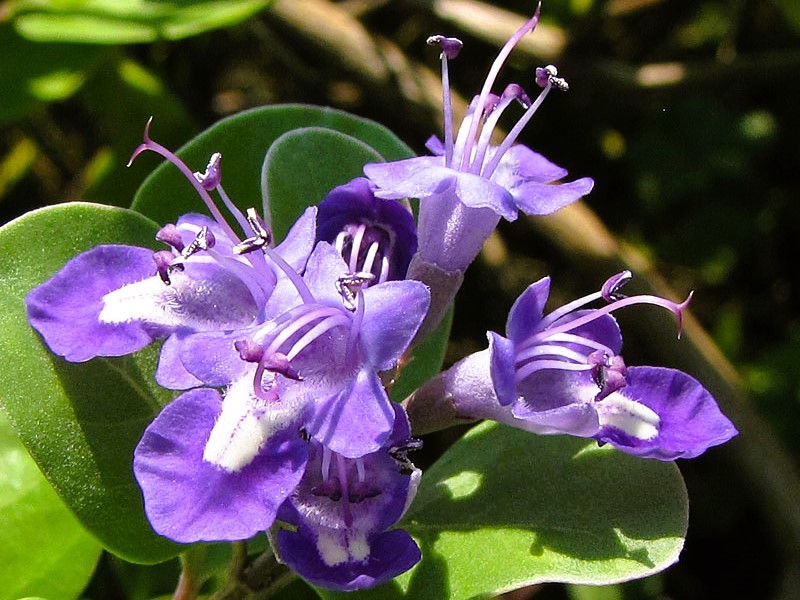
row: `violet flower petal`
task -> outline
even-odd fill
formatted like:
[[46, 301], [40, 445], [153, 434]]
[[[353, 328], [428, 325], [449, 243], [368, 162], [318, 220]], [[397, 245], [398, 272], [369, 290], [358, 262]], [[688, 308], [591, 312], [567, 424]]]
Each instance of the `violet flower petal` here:
[[71, 362], [82, 362], [98, 356], [122, 356], [143, 348], [155, 339], [171, 332], [173, 327], [149, 324], [138, 320], [122, 323], [101, 322], [100, 315], [104, 308], [103, 298], [110, 292], [154, 276], [153, 251], [142, 248], [114, 245], [100, 245], [75, 257], [50, 279], [31, 291], [26, 299], [29, 322], [40, 333], [51, 350]]
[[544, 277], [526, 288], [513, 304], [510, 310], [506, 326], [506, 332], [509, 338], [517, 343], [523, 341], [537, 332], [544, 313], [544, 309], [550, 293], [550, 277]]
[[335, 452], [349, 458], [356, 458], [375, 452], [383, 446], [391, 433], [395, 415], [391, 403], [377, 375], [372, 371], [362, 369], [357, 372], [350, 383], [333, 395], [317, 403], [314, 416], [308, 426], [308, 433]]
[[516, 206], [525, 213], [529, 215], [549, 215], [581, 198], [592, 190], [594, 183], [591, 178], [582, 178], [574, 181], [560, 184], [549, 184], [532, 181], [524, 181], [510, 189]]
[[711, 394], [695, 379], [683, 372], [667, 368], [653, 367], [629, 367], [627, 371], [627, 386], [611, 394], [598, 404], [603, 407], [613, 405], [614, 399], [620, 397], [640, 403], [657, 414], [660, 420], [657, 435], [650, 439], [640, 439], [608, 422], [612, 419], [605, 418], [601, 408], [601, 423], [606, 422], [595, 438], [601, 442], [608, 442], [624, 452], [638, 456], [666, 461], [682, 458], [696, 457], [712, 446], [722, 444], [737, 434], [736, 428], [721, 412]]
[[360, 337], [367, 361], [376, 372], [392, 368], [411, 342], [427, 312], [430, 302], [430, 292], [426, 286], [416, 281], [390, 281], [364, 289], [364, 314], [360, 329]]
[[511, 405], [517, 398], [515, 375], [515, 349], [512, 341], [490, 330], [487, 334], [489, 341], [489, 353], [491, 380], [500, 405], [505, 406]]
[[[294, 532], [284, 529], [278, 530], [277, 537], [282, 560], [305, 579], [314, 585], [341, 591], [352, 591], [370, 588], [392, 579], [413, 567], [421, 558], [420, 550], [409, 534], [402, 530], [393, 530], [372, 535], [368, 538], [349, 539], [347, 530], [331, 529], [325, 532], [327, 545], [346, 559], [339, 563], [331, 565], [325, 562], [317, 549], [320, 532], [301, 523]], [[369, 550], [366, 558], [359, 558], [365, 541]]]
[[165, 408], [145, 432], [134, 453], [134, 472], [143, 492], [148, 519], [157, 532], [177, 542], [217, 541], [246, 539], [271, 526], [280, 505], [300, 481], [306, 464], [307, 444], [299, 437], [299, 427], [288, 426], [274, 433], [249, 463], [233, 472], [204, 460], [204, 452], [210, 435], [223, 409], [218, 391], [200, 388], [183, 394]]

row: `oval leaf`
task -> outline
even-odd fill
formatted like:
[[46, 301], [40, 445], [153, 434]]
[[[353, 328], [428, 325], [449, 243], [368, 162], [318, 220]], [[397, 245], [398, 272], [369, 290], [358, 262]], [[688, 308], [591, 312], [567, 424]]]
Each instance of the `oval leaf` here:
[[[386, 128], [376, 123], [334, 109], [302, 105], [277, 105], [249, 110], [222, 120], [200, 134], [176, 152], [195, 171], [203, 171], [213, 152], [222, 152], [222, 181], [226, 192], [240, 209], [262, 206], [261, 177], [262, 165], [269, 148], [276, 139], [291, 130], [306, 127], [319, 127], [334, 130], [351, 136], [372, 148], [387, 161], [412, 156], [411, 151]], [[161, 224], [175, 221], [179, 215], [189, 212], [202, 212], [204, 207], [191, 186], [172, 164], [163, 164], [144, 180], [131, 207]], [[158, 119], [151, 126], [151, 135], [158, 141]], [[271, 198], [271, 211], [279, 211], [279, 199]], [[291, 173], [285, 173], [291, 182], [299, 180]], [[312, 166], [319, 157], [311, 156], [307, 159]], [[306, 203], [311, 204], [317, 201], [312, 199]]]
[[282, 239], [295, 221], [309, 205], [315, 205], [322, 201], [330, 190], [362, 175], [362, 168], [365, 163], [382, 161], [381, 155], [365, 143], [353, 137], [331, 129], [318, 127], [304, 127], [291, 130], [275, 140], [268, 150], [261, 175], [262, 191], [265, 207], [269, 207], [272, 228], [275, 239]]
[[[358, 594], [348, 594], [346, 598], [398, 598], [463, 600], [483, 597], [542, 582], [609, 584], [642, 577], [660, 571], [676, 561], [683, 544], [688, 518], [688, 502], [684, 483], [675, 464], [639, 459], [583, 439], [564, 436], [538, 436], [503, 426], [485, 423], [475, 427], [425, 473], [417, 496], [402, 524], [417, 540], [424, 554], [421, 563], [389, 585]], [[346, 597], [322, 590], [324, 598]]]
[[180, 547], [154, 534], [144, 515], [141, 495], [130, 468], [134, 449], [144, 429], [172, 395], [157, 386], [152, 376], [157, 356], [155, 347], [130, 358], [97, 359], [81, 364], [68, 363], [51, 353], [28, 324], [23, 300], [31, 289], [54, 274], [71, 257], [100, 243], [124, 243], [142, 246], [152, 245], [156, 224], [129, 210], [75, 202], [46, 208], [28, 214], [0, 228], [0, 355], [11, 358], [0, 373], [0, 398], [13, 427], [61, 498], [107, 549], [132, 562], [155, 563], [178, 554]]

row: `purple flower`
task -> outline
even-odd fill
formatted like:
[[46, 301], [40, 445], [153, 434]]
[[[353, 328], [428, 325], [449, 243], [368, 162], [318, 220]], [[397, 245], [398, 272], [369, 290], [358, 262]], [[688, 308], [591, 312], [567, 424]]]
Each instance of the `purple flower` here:
[[310, 258], [302, 278], [287, 265], [265, 310], [275, 317], [248, 328], [229, 332], [211, 331], [194, 334], [182, 341], [174, 356], [176, 362], [201, 384], [228, 387], [222, 399], [216, 390], [198, 389], [186, 393], [166, 407], [147, 430], [135, 452], [134, 470], [144, 494], [146, 512], [156, 531], [180, 542], [243, 539], [272, 526], [277, 508], [297, 486], [306, 464], [308, 444], [322, 445], [340, 461], [363, 462], [361, 458], [389, 444], [394, 431], [403, 431], [403, 418], [397, 424], [397, 410], [388, 398], [377, 373], [393, 366], [414, 335], [429, 303], [426, 286], [414, 281], [391, 281], [362, 289], [359, 280], [347, 275], [347, 266], [332, 246], [320, 241]]
[[[594, 438], [600, 443], [609, 443], [629, 454], [662, 460], [694, 457], [736, 435], [736, 429], [720, 411], [713, 397], [699, 382], [683, 372], [660, 367], [626, 367], [621, 355], [622, 337], [612, 312], [634, 304], [652, 304], [671, 310], [679, 320], [690, 298], [680, 304], [654, 296], [620, 296], [618, 290], [631, 277], [628, 271], [609, 280], [601, 291], [572, 302], [545, 315], [543, 310], [549, 294], [549, 279], [545, 278], [531, 285], [517, 300], [509, 314], [506, 337], [489, 331], [489, 349], [468, 357], [440, 377], [459, 417], [491, 419], [539, 434], [565, 434]], [[586, 309], [586, 304], [602, 297], [609, 303], [602, 308]]]
[[[557, 77], [553, 66], [537, 69], [536, 80], [544, 89], [533, 103], [519, 85], [512, 84], [499, 96], [492, 94], [491, 89], [502, 66], [512, 49], [525, 34], [533, 30], [538, 20], [538, 7], [536, 14], [511, 37], [502, 49], [491, 68], [480, 94], [473, 99], [454, 138], [449, 83], [448, 60], [457, 54], [460, 44], [457, 39], [434, 36], [428, 41], [442, 46], [442, 73], [444, 93], [444, 143], [433, 137], [427, 144], [433, 155], [386, 163], [365, 165], [364, 172], [377, 187], [376, 196], [390, 198], [416, 197], [421, 200], [418, 229], [420, 259], [447, 272], [463, 272], [479, 252], [482, 245], [502, 217], [508, 220], [516, 220], [519, 210], [531, 215], [547, 215], [587, 194], [594, 184], [588, 177], [564, 184], [551, 184], [567, 175], [566, 171], [523, 145], [514, 144], [520, 133], [553, 87], [566, 90], [566, 81]], [[516, 100], [527, 110], [498, 147], [490, 143], [500, 116]]]
[[[425, 315], [429, 302], [429, 293], [424, 285], [415, 281], [391, 281], [367, 287], [362, 276], [349, 274], [349, 269], [335, 249], [325, 242], [320, 242], [310, 257], [303, 277], [296, 276], [289, 283], [295, 293], [290, 302], [274, 312], [274, 318], [250, 328], [226, 333], [211, 333], [192, 336], [183, 347], [180, 361], [192, 375], [207, 385], [220, 386], [246, 379], [258, 397], [268, 400], [276, 393], [282, 402], [311, 402], [314, 406], [305, 428], [309, 434], [335, 452], [353, 459], [375, 451], [384, 444], [392, 429], [394, 413], [378, 374], [393, 367], [407, 348]], [[274, 296], [286, 298], [290, 296], [276, 289]]]
[[[179, 335], [183, 337], [197, 332], [240, 329], [263, 319], [263, 312], [279, 278], [261, 254], [243, 254], [242, 249], [253, 243], [251, 239], [242, 240], [224, 218], [208, 192], [215, 188], [236, 220], [248, 228], [259, 219], [254, 215], [244, 217], [226, 196], [220, 182], [219, 155], [215, 154], [204, 173], [194, 173], [171, 152], [151, 140], [146, 129], [144, 142], [133, 155], [147, 149], [160, 153], [177, 166], [189, 179], [215, 218], [194, 214], [183, 215], [176, 223], [165, 226], [156, 234], [156, 239], [168, 245], [169, 250], [154, 251], [144, 248], [115, 245], [101, 245], [75, 257], [50, 279], [30, 292], [26, 300], [29, 322], [42, 336], [52, 351], [73, 362], [82, 362], [98, 356], [120, 356], [137, 351], [156, 339]], [[274, 251], [296, 270], [303, 270], [314, 241], [315, 212], [311, 208], [298, 222], [288, 239]], [[159, 370], [161, 382], [180, 381], [182, 376], [164, 365]], [[169, 354], [175, 344], [169, 342], [162, 356], [163, 365], [176, 364]], [[186, 387], [197, 384], [190, 380]]]
[[410, 208], [394, 200], [376, 198], [369, 180], [362, 178], [357, 178], [345, 184], [334, 188], [318, 206], [317, 239], [331, 243], [342, 254], [351, 274], [369, 273], [374, 276], [369, 285], [391, 280], [404, 279], [410, 261], [417, 248], [416, 228]]
[[403, 530], [392, 529], [414, 497], [421, 474], [406, 457], [408, 451], [419, 447], [419, 442], [410, 438], [408, 421], [401, 407], [392, 405], [396, 415], [392, 432], [385, 445], [375, 452], [357, 459], [347, 458], [316, 442], [312, 442], [310, 459], [303, 479], [279, 511], [277, 527], [273, 536], [274, 546], [281, 560], [314, 585], [345, 591], [369, 588], [389, 580], [406, 571], [420, 560], [420, 551], [413, 539]]

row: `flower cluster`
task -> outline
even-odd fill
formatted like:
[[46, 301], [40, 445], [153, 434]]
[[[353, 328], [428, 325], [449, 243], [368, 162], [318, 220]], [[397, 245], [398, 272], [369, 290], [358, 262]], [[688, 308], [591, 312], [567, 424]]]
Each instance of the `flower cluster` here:
[[[420, 550], [408, 533], [395, 527], [414, 498], [421, 475], [407, 456], [421, 444], [411, 435], [431, 428], [418, 404], [448, 403], [456, 419], [491, 419], [536, 433], [586, 436], [634, 455], [662, 460], [693, 457], [737, 433], [699, 382], [678, 371], [655, 367], [627, 367], [621, 356], [622, 336], [612, 313], [631, 304], [651, 304], [670, 310], [679, 320], [687, 305], [652, 296], [621, 296], [630, 272], [611, 277], [601, 291], [545, 314], [550, 279], [534, 282], [510, 309], [506, 337], [489, 331], [489, 349], [466, 358], [411, 396], [405, 407], [390, 401], [384, 385], [416, 343], [435, 327], [451, 304], [465, 271], [501, 218], [550, 214], [592, 190], [591, 178], [556, 184], [567, 172], [515, 141], [551, 89], [568, 89], [552, 65], [537, 69], [535, 81], [543, 89], [534, 101], [515, 83], [498, 95], [491, 92], [499, 70], [517, 42], [537, 25], [538, 11], [503, 47], [457, 131], [452, 122], [448, 64], [462, 46], [458, 39], [435, 36], [428, 41], [441, 47], [445, 123], [444, 140], [430, 139], [431, 156], [364, 166], [365, 175], [332, 190], [318, 206], [308, 208], [277, 247], [266, 221], [253, 209], [241, 213], [222, 188], [221, 155], [214, 154], [203, 172], [194, 172], [174, 154], [150, 138], [149, 128], [132, 158], [153, 150], [174, 164], [190, 181], [211, 216], [188, 214], [157, 232], [165, 250], [104, 244], [76, 257], [26, 297], [29, 320], [53, 352], [72, 362], [128, 354], [163, 339], [155, 378], [160, 385], [181, 392], [145, 430], [132, 461], [149, 520], [156, 532], [179, 542], [244, 540], [268, 530], [276, 557], [313, 584], [340, 590], [368, 588], [410, 569], [420, 558]], [[499, 146], [490, 144], [500, 116], [516, 101], [526, 110]], [[416, 224], [406, 198], [421, 200]], [[602, 300], [607, 305], [588, 309], [589, 303]]]
[[[390, 402], [379, 375], [394, 367], [414, 336], [430, 304], [426, 285], [403, 277], [417, 239], [411, 213], [399, 203], [375, 198], [364, 178], [335, 189], [319, 207], [307, 209], [281, 244], [273, 248], [270, 231], [254, 209], [243, 214], [230, 202], [220, 182], [220, 155], [214, 155], [204, 173], [192, 173], [178, 157], [149, 138], [148, 130], [134, 157], [144, 150], [157, 151], [186, 173], [214, 218], [192, 213], [161, 229], [156, 237], [171, 248], [159, 251], [114, 245], [97, 247], [72, 259], [52, 278], [27, 296], [28, 318], [53, 351], [72, 361], [129, 354], [158, 339], [164, 339], [155, 378], [162, 386], [186, 391], [165, 407], [145, 431], [134, 455], [133, 468], [143, 493], [147, 515], [155, 531], [178, 542], [242, 540], [275, 527], [276, 551], [288, 565], [311, 581], [341, 590], [375, 585], [406, 570], [419, 560], [419, 548], [405, 532], [393, 529], [416, 491], [419, 474], [405, 454], [416, 446], [403, 408]], [[215, 190], [246, 235], [237, 235], [209, 194]]]

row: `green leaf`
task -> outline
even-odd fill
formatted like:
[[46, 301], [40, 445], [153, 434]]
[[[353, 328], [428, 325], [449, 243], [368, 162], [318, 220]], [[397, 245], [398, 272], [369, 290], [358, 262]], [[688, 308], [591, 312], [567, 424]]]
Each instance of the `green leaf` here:
[[[683, 545], [688, 519], [688, 502], [682, 478], [675, 464], [635, 458], [583, 439], [564, 436], [538, 436], [508, 427], [485, 423], [475, 427], [425, 473], [417, 497], [401, 525], [417, 539], [424, 558], [412, 571], [373, 591], [346, 595], [352, 600], [367, 598], [386, 600], [398, 598], [463, 600], [487, 596], [541, 582], [609, 584], [647, 576], [674, 564]], [[345, 598], [336, 593], [321, 591], [325, 598]]]
[[156, 385], [152, 375], [158, 351], [153, 347], [129, 358], [92, 360], [86, 363], [68, 363], [51, 354], [27, 322], [23, 298], [34, 287], [53, 275], [69, 258], [100, 243], [124, 243], [143, 246], [152, 244], [157, 225], [130, 210], [80, 203], [53, 206], [29, 213], [0, 229], [0, 355], [15, 358], [6, 362], [0, 376], [0, 401], [18, 435], [58, 494], [88, 530], [110, 551], [132, 562], [155, 563], [176, 555], [182, 548], [154, 534], [144, 515], [140, 492], [131, 470], [133, 450], [145, 428], [172, 395]]
[[43, 476], [13, 431], [5, 416], [0, 411], [0, 527], [3, 542], [0, 546], [0, 599], [9, 600], [32, 595], [59, 598], [77, 598], [88, 582], [93, 572], [101, 551], [100, 545], [80, 524], [64, 505]]
[[[291, 130], [306, 127], [321, 127], [341, 132], [359, 140], [372, 148], [387, 161], [411, 156], [411, 151], [386, 128], [376, 123], [334, 109], [302, 105], [276, 105], [246, 111], [222, 120], [200, 134], [176, 152], [193, 170], [203, 170], [211, 154], [221, 151], [223, 184], [228, 196], [242, 209], [260, 206], [262, 202], [261, 179], [262, 166], [269, 148], [276, 139]], [[172, 164], [163, 164], [145, 180], [135, 197], [132, 208], [160, 223], [174, 222], [182, 213], [203, 211], [204, 207], [191, 186]], [[270, 206], [273, 216], [283, 210], [280, 198], [270, 197]], [[155, 140], [159, 139], [157, 118], [151, 128], [151, 134]], [[311, 166], [318, 160], [318, 156], [310, 156], [306, 158]], [[300, 177], [287, 172], [286, 177], [298, 182]], [[308, 198], [307, 206], [317, 202], [322, 198]], [[284, 210], [293, 211], [297, 208], [289, 205]]]
[[273, 233], [277, 239], [282, 239], [295, 221], [309, 205], [319, 204], [331, 189], [362, 175], [362, 166], [369, 162], [379, 162], [383, 160], [380, 154], [365, 143], [353, 137], [328, 128], [316, 127], [302, 127], [287, 132], [276, 139], [269, 148], [264, 161], [262, 173], [262, 193], [265, 205], [269, 206]]
[[174, 40], [191, 36], [210, 30], [230, 26], [245, 20], [268, 6], [272, 0], [184, 0], [180, 2], [165, 2], [157, 0], [97, 0], [67, 1], [17, 0], [11, 2], [12, 22], [19, 32], [30, 40], [42, 42], [56, 41], [101, 44], [116, 44], [147, 43], [162, 39]]

